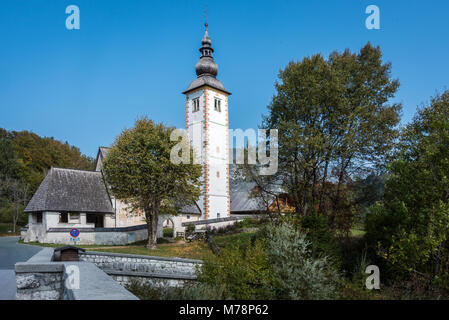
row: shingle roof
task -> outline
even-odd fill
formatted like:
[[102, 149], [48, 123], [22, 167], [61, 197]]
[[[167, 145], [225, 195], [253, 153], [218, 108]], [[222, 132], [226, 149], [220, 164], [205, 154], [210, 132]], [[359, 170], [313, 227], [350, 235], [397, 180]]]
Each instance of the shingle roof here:
[[[262, 199], [258, 197], [252, 197], [251, 194], [255, 187], [256, 187], [256, 183], [252, 182], [248, 182], [239, 180], [233, 180], [231, 184], [231, 213], [235, 212], [248, 212], [261, 211], [266, 210], [266, 205]], [[271, 188], [273, 192], [278, 194], [282, 192], [280, 187], [276, 186], [272, 186]], [[276, 198], [272, 195], [272, 202]]]
[[110, 150], [110, 148], [108, 147], [99, 147], [99, 150], [101, 154], [103, 160], [105, 158]]
[[201, 214], [200, 210], [197, 205], [187, 205], [183, 207], [180, 210], [181, 213], [196, 214]]
[[101, 171], [102, 169], [104, 159], [107, 155], [109, 153], [110, 149], [109, 147], [99, 147], [95, 163], [95, 171]]
[[193, 80], [192, 82], [187, 89], [183, 92], [184, 94], [201, 87], [207, 85], [211, 87], [219, 90], [225, 93], [230, 94], [224, 87], [222, 83], [219, 80], [212, 76], [208, 75], [202, 75]]
[[25, 212], [39, 212], [44, 211], [67, 212], [85, 212], [108, 213], [114, 213], [110, 198], [103, 180], [101, 172], [77, 170], [73, 169], [51, 168], [47, 175], [26, 207]]
[[231, 212], [259, 211], [266, 210], [263, 201], [259, 198], [251, 197], [251, 193], [255, 185], [254, 183], [242, 182], [237, 182], [239, 183], [234, 182], [231, 186]]

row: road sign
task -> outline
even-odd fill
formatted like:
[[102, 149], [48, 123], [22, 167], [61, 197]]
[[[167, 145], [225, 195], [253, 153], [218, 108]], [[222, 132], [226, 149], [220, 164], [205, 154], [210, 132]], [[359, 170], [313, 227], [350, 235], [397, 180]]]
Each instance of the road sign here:
[[78, 229], [74, 228], [72, 230], [71, 228], [70, 234], [72, 237], [77, 238], [79, 236], [80, 232]]

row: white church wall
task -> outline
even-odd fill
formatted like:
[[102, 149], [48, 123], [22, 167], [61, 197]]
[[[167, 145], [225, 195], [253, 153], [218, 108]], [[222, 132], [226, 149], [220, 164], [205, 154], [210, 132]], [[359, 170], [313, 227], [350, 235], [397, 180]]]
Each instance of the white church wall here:
[[[197, 203], [202, 209], [203, 215], [200, 219], [211, 219], [228, 216], [229, 212], [229, 202], [228, 155], [228, 129], [227, 96], [220, 92], [209, 87], [206, 88], [192, 92], [187, 95], [187, 108], [186, 112], [187, 128], [191, 143], [193, 148], [197, 154], [201, 154], [201, 164], [203, 164], [203, 174], [202, 179], [204, 183], [203, 190], [204, 194], [207, 190], [208, 200], [208, 206], [206, 211], [204, 197], [203, 195]], [[200, 106], [199, 111], [193, 112], [194, 102], [198, 97], [200, 100]], [[221, 102], [220, 110], [215, 110], [215, 99], [219, 99]], [[205, 214], [207, 210], [208, 215]]]
[[[199, 90], [193, 92], [187, 96], [187, 111], [186, 109], [187, 117], [187, 130], [193, 149], [198, 157], [200, 163], [203, 163], [204, 155], [202, 145], [202, 140], [204, 136], [204, 108], [205, 104], [204, 95], [204, 90]], [[193, 102], [195, 98], [199, 98], [199, 110], [194, 112], [193, 109]]]
[[115, 227], [122, 227], [140, 225], [146, 223], [144, 213], [137, 213], [132, 211], [129, 205], [122, 201], [117, 199], [112, 199], [113, 207], [115, 209], [116, 213], [115, 217], [116, 221], [114, 219], [114, 224], [116, 223]]
[[[209, 113], [209, 174], [208, 178], [209, 182], [209, 219], [222, 218], [227, 216], [229, 211], [228, 204], [228, 182], [227, 178], [228, 170], [227, 171], [228, 157], [227, 149], [228, 143], [227, 100], [227, 96], [215, 90], [208, 89], [207, 100], [207, 105]], [[215, 99], [219, 99], [221, 102], [220, 110], [215, 110]]]

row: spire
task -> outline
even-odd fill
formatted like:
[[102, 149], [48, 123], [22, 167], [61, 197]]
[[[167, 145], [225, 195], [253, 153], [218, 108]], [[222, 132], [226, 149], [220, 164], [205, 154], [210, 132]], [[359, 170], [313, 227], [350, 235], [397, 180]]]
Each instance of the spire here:
[[205, 26], [205, 32], [202, 41], [202, 47], [200, 48], [201, 56], [200, 61], [196, 65], [196, 73], [198, 77], [205, 75], [209, 75], [215, 77], [217, 76], [218, 72], [218, 65], [214, 62], [212, 54], [214, 51], [211, 46], [212, 42], [208, 34], [208, 24], [206, 21]]
[[[203, 47], [208, 46], [206, 47], [211, 47], [211, 39], [209, 37], [207, 29], [208, 27], [207, 21], [205, 24], [205, 33], [203, 39], [202, 38], [202, 43]], [[212, 50], [213, 52], [213, 49]]]
[[232, 94], [227, 91], [223, 85], [216, 77], [218, 73], [218, 67], [213, 58], [212, 54], [214, 51], [212, 47], [212, 42], [209, 36], [208, 31], [207, 14], [206, 10], [206, 15], [205, 30], [204, 35], [202, 41], [202, 45], [200, 49], [201, 55], [200, 59], [195, 66], [197, 77], [198, 78], [194, 79], [187, 89], [183, 93], [185, 94], [206, 85], [221, 91], [229, 95]]

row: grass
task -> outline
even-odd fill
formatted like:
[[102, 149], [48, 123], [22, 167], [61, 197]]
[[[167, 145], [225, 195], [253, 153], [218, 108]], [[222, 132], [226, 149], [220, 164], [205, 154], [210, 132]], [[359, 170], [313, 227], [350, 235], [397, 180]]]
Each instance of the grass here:
[[214, 240], [219, 247], [222, 248], [229, 248], [233, 246], [237, 246], [241, 248], [247, 247], [250, 243], [252, 237], [256, 231], [251, 231], [249, 232], [245, 232], [227, 235], [223, 235], [217, 236], [214, 237]]
[[[146, 241], [141, 241], [128, 245], [107, 246], [95, 245], [81, 245], [77, 246], [88, 250], [115, 253], [121, 253], [169, 257], [176, 257], [194, 259], [204, 259], [213, 254], [206, 242], [199, 241], [195, 241], [188, 243], [181, 242], [173, 243], [162, 243], [158, 245], [156, 250], [149, 250], [145, 247]], [[213, 238], [220, 248], [229, 248], [236, 245], [242, 248], [248, 246], [250, 243], [251, 238], [255, 231], [226, 235], [218, 235]], [[62, 244], [55, 244], [32, 242], [28, 242], [25, 244], [35, 245], [45, 247], [60, 247]], [[24, 243], [22, 239], [18, 243]]]
[[360, 238], [364, 236], [366, 232], [362, 223], [357, 223], [350, 229], [351, 237], [356, 238]]
[[359, 229], [355, 228], [353, 228], [349, 231], [351, 231], [351, 236], [355, 238], [361, 237], [365, 235], [366, 231], [364, 230]]
[[[204, 259], [213, 254], [207, 243], [199, 241], [195, 241], [188, 243], [181, 243], [159, 244], [156, 250], [148, 250], [144, 244], [118, 247], [106, 247], [92, 250], [115, 253], [123, 253], [143, 255], [148, 255], [170, 257], [177, 257], [195, 259]], [[250, 232], [225, 235], [219, 235], [214, 237], [215, 243], [221, 248], [229, 248], [236, 245], [242, 248], [248, 246], [250, 243], [251, 238], [255, 231]]]
[[190, 243], [183, 243], [161, 244], [157, 246], [157, 249], [153, 250], [147, 249], [144, 245], [115, 248], [111, 247], [107, 248], [93, 249], [92, 250], [105, 252], [116, 253], [122, 253], [142, 255], [158, 256], [169, 257], [176, 257], [194, 259], [203, 259], [209, 255], [213, 255], [206, 243], [202, 242], [195, 241]]

